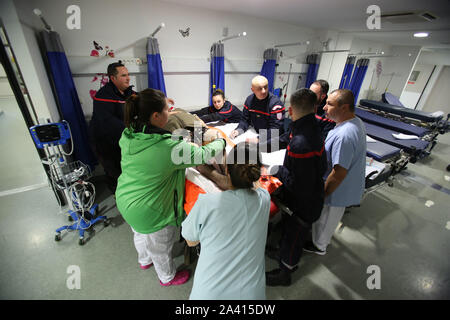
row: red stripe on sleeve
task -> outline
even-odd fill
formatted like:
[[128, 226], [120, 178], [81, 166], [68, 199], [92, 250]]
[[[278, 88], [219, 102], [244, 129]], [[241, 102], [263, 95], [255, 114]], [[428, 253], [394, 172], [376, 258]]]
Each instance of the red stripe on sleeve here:
[[282, 107], [284, 108], [274, 111], [272, 111], [271, 114], [273, 114], [281, 112], [285, 110], [285, 107]]
[[315, 116], [318, 120], [325, 121], [333, 123], [336, 122], [328, 118], [324, 118], [319, 116], [316, 114]]
[[288, 149], [288, 154], [290, 157], [297, 158], [310, 158], [316, 156], [321, 156], [324, 150], [324, 145], [321, 150], [322, 151], [314, 151], [302, 154], [300, 154], [294, 153], [290, 151], [290, 146], [288, 146], [287, 151]]
[[269, 115], [271, 114], [263, 112], [258, 110], [250, 109], [248, 110], [251, 112], [253, 112], [263, 114], [267, 116], [271, 116]]
[[94, 96], [94, 100], [105, 102], [121, 103], [123, 103], [124, 105], [125, 101], [121, 100], [103, 99], [99, 98], [95, 97]]
[[218, 113], [222, 114], [226, 114], [231, 112], [232, 110], [232, 105], [228, 111], [220, 112]]

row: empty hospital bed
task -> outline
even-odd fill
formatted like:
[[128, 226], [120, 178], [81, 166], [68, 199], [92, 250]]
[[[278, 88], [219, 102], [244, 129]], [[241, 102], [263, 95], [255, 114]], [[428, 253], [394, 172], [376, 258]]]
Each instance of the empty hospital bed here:
[[359, 103], [359, 107], [384, 117], [426, 128], [435, 135], [439, 134], [443, 134], [449, 130], [449, 123], [448, 121], [449, 115], [445, 116], [443, 112], [436, 112], [432, 113], [423, 111], [415, 110], [401, 106], [391, 104], [383, 102], [371, 100], [361, 99]]
[[355, 110], [356, 115], [363, 120], [366, 128], [367, 135], [377, 140], [403, 150], [410, 155], [412, 162], [429, 155], [431, 151], [437, 142], [436, 135], [428, 129], [377, 115], [357, 107]]

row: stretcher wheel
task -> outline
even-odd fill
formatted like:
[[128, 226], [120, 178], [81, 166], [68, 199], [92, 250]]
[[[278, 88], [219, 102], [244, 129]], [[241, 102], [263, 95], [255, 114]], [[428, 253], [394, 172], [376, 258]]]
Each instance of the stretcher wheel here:
[[81, 247], [82, 246], [86, 243], [85, 242], [84, 238], [80, 238], [78, 243]]
[[106, 227], [110, 225], [110, 223], [109, 219], [105, 219], [103, 222], [104, 227]]
[[61, 239], [61, 234], [57, 233], [59, 234], [56, 234], [54, 239], [56, 240], [54, 241], [60, 241]]

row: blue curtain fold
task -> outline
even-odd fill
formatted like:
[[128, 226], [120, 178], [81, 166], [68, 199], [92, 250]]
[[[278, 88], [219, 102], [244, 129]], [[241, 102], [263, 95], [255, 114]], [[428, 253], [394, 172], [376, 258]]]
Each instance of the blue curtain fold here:
[[339, 89], [348, 89], [350, 86], [350, 82], [354, 66], [356, 58], [355, 56], [349, 56], [347, 59], [339, 87]]
[[71, 132], [71, 138], [73, 142], [73, 155], [74, 160], [78, 160], [89, 166], [92, 171], [97, 163], [96, 157], [90, 147], [86, 120], [81, 106], [67, 58], [58, 33], [53, 31], [44, 31], [40, 32], [43, 43], [43, 47], [46, 53], [50, 76], [53, 85], [56, 101], [63, 119], [69, 123]]
[[308, 68], [306, 82], [304, 87], [309, 88], [312, 83], [316, 80], [319, 66], [319, 55], [317, 54], [311, 54], [307, 56], [307, 60]]
[[225, 93], [224, 58], [224, 43], [214, 43], [211, 48], [210, 55], [211, 53], [210, 76], [210, 105], [212, 105], [212, 95], [215, 90], [220, 89]]
[[361, 59], [357, 61], [355, 65], [354, 71], [351, 78], [350, 83], [347, 89], [348, 89], [354, 92], [354, 88], [356, 84], [358, 76], [360, 72], [360, 69]]
[[268, 79], [268, 90], [273, 93], [274, 87], [275, 71], [276, 67], [276, 63], [278, 51], [277, 49], [265, 49], [263, 57], [264, 57], [264, 61], [260, 74]]
[[353, 92], [355, 100], [355, 104], [357, 103], [359, 94], [365, 75], [367, 71], [370, 60], [368, 59], [359, 59], [356, 63], [356, 67], [352, 77], [349, 89]]
[[167, 95], [165, 85], [164, 76], [163, 72], [161, 59], [158, 42], [156, 38], [150, 38], [149, 36], [147, 43], [147, 58], [148, 80], [148, 87], [150, 88], [157, 89], [163, 92]]

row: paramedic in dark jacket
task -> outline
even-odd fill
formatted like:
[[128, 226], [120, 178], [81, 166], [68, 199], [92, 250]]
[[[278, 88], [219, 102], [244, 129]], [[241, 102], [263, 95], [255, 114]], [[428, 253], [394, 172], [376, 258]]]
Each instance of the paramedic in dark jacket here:
[[[264, 141], [271, 138], [271, 129], [279, 130], [278, 135], [282, 135], [285, 109], [279, 98], [268, 91], [268, 80], [264, 76], [258, 75], [252, 79], [252, 85], [251, 90], [254, 93], [247, 97], [244, 106], [242, 119], [236, 129], [231, 132], [230, 137], [233, 139], [246, 131], [250, 125], [254, 127], [256, 131]], [[267, 133], [266, 138], [260, 131], [261, 129], [265, 129]]]
[[317, 104], [315, 108], [315, 114], [316, 120], [321, 130], [325, 140], [327, 138], [328, 132], [334, 128], [336, 124], [335, 122], [327, 117], [323, 108], [325, 106], [327, 98], [328, 98], [327, 94], [329, 89], [329, 85], [327, 81], [323, 80], [317, 80], [311, 84], [310, 89], [316, 94], [317, 98]]
[[[319, 219], [324, 201], [324, 186], [323, 177], [327, 167], [326, 154], [324, 150], [324, 142], [322, 135], [315, 119], [314, 108], [316, 101], [316, 96], [311, 90], [304, 88], [295, 92], [290, 99], [289, 113], [292, 119], [290, 126], [287, 149], [283, 165], [278, 167], [276, 172], [271, 171], [283, 184], [273, 194], [276, 199], [290, 209], [292, 216], [282, 211], [282, 234], [278, 252], [273, 255], [278, 255], [279, 268], [266, 273], [266, 285], [271, 286], [289, 286], [291, 282], [291, 273], [296, 270], [302, 254], [303, 247], [309, 236], [313, 222]], [[285, 140], [285, 135], [280, 139], [280, 143]]]
[[121, 151], [118, 143], [125, 126], [123, 118], [125, 102], [128, 97], [135, 93], [130, 85], [130, 78], [127, 68], [119, 62], [108, 65], [107, 72], [110, 81], [97, 92], [94, 98], [93, 109], [93, 113], [89, 128], [91, 141], [93, 145], [95, 152], [106, 173], [108, 187], [114, 192], [117, 185], [117, 180], [121, 172], [120, 162], [121, 158]]
[[212, 100], [213, 106], [206, 107], [199, 110], [190, 113], [197, 115], [200, 119], [206, 123], [211, 122], [218, 121], [222, 121], [228, 123], [238, 123], [241, 121], [242, 113], [238, 108], [225, 99], [224, 92], [218, 88], [212, 95]]
[[316, 95], [317, 97], [317, 101], [318, 105], [316, 110], [315, 111], [316, 114], [320, 116], [324, 116], [326, 111], [322, 110], [326, 103], [327, 98], [327, 94], [329, 90], [329, 85], [327, 81], [325, 80], [316, 80], [311, 84], [309, 89], [313, 91]]

